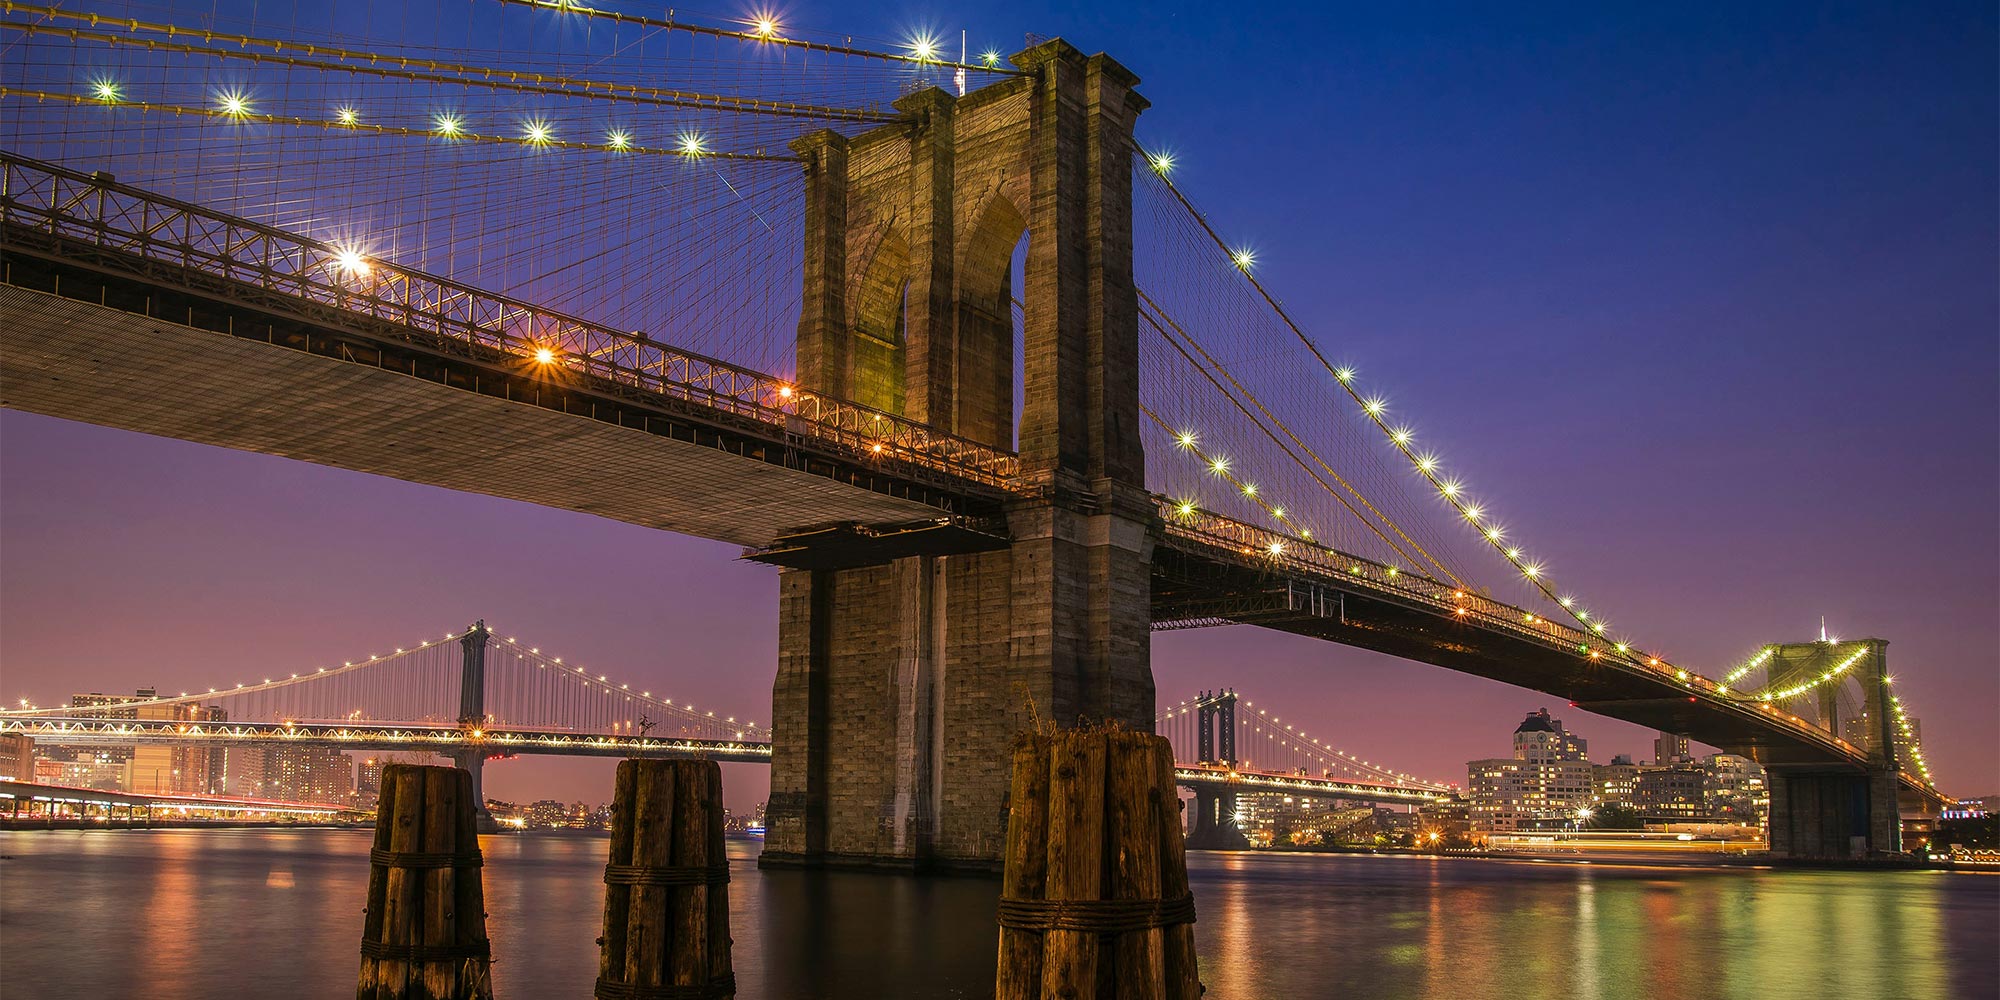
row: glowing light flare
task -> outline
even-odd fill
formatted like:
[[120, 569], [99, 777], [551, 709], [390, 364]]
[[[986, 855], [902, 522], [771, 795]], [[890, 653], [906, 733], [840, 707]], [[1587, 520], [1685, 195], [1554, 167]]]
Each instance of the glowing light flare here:
[[535, 350], [533, 356], [535, 361], [539, 364], [547, 365], [553, 363], [556, 359], [556, 353], [552, 349], [545, 347], [540, 347]]
[[912, 57], [921, 62], [934, 62], [938, 60], [941, 45], [936, 37], [928, 34], [920, 34], [911, 38], [905, 45]]
[[710, 150], [706, 144], [706, 140], [701, 134], [693, 132], [684, 132], [677, 137], [678, 145], [676, 150], [681, 156], [698, 157], [708, 154]]
[[336, 252], [334, 259], [335, 265], [346, 274], [354, 276], [366, 276], [370, 271], [370, 266], [360, 253], [351, 249], [343, 249]]
[[777, 37], [780, 25], [776, 18], [768, 14], [761, 14], [752, 23], [753, 34], [762, 39], [773, 39]]
[[111, 102], [118, 100], [121, 94], [120, 88], [115, 82], [108, 80], [97, 80], [90, 85], [93, 96], [102, 101]]
[[237, 119], [250, 115], [251, 109], [246, 96], [238, 91], [225, 91], [217, 96], [217, 103], [219, 108], [226, 116]]
[[1248, 248], [1239, 248], [1231, 252], [1231, 260], [1235, 267], [1247, 274], [1258, 259], [1255, 252]]
[[631, 146], [632, 138], [629, 132], [622, 130], [611, 130], [606, 137], [606, 142], [613, 150], [625, 150]]
[[529, 120], [523, 127], [523, 136], [531, 145], [544, 146], [550, 143], [553, 137], [549, 127], [543, 120]]
[[434, 131], [446, 137], [454, 137], [463, 133], [463, 123], [458, 117], [448, 114], [439, 114], [434, 119]]

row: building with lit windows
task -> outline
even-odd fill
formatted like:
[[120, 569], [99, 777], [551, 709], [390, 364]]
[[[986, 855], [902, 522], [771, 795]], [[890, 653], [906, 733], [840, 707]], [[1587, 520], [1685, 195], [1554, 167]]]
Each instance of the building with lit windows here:
[[333, 748], [305, 746], [285, 746], [266, 749], [265, 774], [266, 797], [295, 802], [345, 803], [354, 793], [355, 766], [352, 756]]
[[1513, 757], [1468, 761], [1469, 810], [1472, 828], [1475, 833], [1512, 832], [1573, 818], [1576, 810], [1590, 804], [1594, 796], [1594, 772], [1587, 755], [1587, 743], [1544, 710], [1529, 714], [1513, 733]]
[[1764, 827], [1768, 822], [1770, 807], [1770, 792], [1764, 767], [1756, 761], [1738, 755], [1717, 753], [1702, 760], [1706, 775], [1705, 791], [1707, 815], [1716, 820]]
[[0, 777], [27, 782], [36, 781], [35, 745], [32, 737], [24, 734], [0, 734]]
[[1683, 764], [1649, 768], [1641, 771], [1636, 778], [1633, 804], [1643, 819], [1672, 821], [1700, 819], [1708, 817], [1707, 775], [1703, 767]]
[[1631, 760], [1630, 755], [1615, 755], [1609, 764], [1594, 765], [1592, 769], [1593, 797], [1595, 805], [1633, 807], [1637, 776], [1643, 768]]

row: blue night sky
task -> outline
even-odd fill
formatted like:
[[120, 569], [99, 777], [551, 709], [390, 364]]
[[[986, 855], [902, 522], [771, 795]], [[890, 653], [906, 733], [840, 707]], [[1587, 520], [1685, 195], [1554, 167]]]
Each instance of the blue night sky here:
[[[1361, 368], [1578, 591], [1665, 653], [1715, 674], [1765, 643], [1816, 637], [1821, 615], [1842, 636], [1881, 635], [1945, 790], [1966, 795], [2000, 792], [2000, 335], [1995, 14], [1992, 4], [1406, 5], [1029, 4], [788, 6], [787, 23], [888, 39], [918, 25], [1010, 52], [1029, 31], [1110, 53], [1143, 77], [1142, 139], [1176, 150], [1176, 178], [1228, 237], [1257, 247], [1260, 275], [1322, 344]], [[734, 548], [525, 505], [9, 412], [0, 416], [0, 660], [5, 698], [204, 683], [246, 670], [293, 668], [443, 632], [479, 616], [571, 659], [698, 704], [765, 720], [775, 657], [775, 571], [736, 561]], [[1237, 628], [1158, 636], [1153, 657], [1162, 699], [1230, 684], [1325, 740], [1422, 775], [1464, 782], [1464, 760], [1501, 754], [1520, 715], [1547, 704], [1591, 742], [1592, 759], [1651, 756], [1650, 733], [1567, 709], [1548, 696], [1340, 647]], [[608, 799], [608, 763], [515, 761], [489, 767], [489, 795]], [[729, 770], [732, 808], [761, 800], [764, 776], [743, 766]]]

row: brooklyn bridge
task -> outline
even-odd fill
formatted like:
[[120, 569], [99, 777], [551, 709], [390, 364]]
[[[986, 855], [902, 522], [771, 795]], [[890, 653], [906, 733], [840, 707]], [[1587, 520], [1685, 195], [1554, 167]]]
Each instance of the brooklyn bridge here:
[[[423, 27], [402, 47], [357, 48], [303, 14], [295, 33], [117, 18], [7, 1], [5, 32], [30, 58], [0, 91], [9, 145], [0, 155], [0, 379], [5, 407], [532, 503], [728, 543], [779, 575], [772, 704], [715, 714], [557, 659], [478, 624], [375, 652], [102, 711], [24, 706], [0, 713], [0, 729], [63, 742], [215, 741], [428, 749], [475, 769], [492, 754], [691, 755], [770, 764], [766, 865], [987, 866], [1001, 841], [1011, 740], [1034, 720], [1105, 721], [1176, 735], [1177, 779], [1195, 792], [1198, 825], [1226, 823], [1228, 796], [1257, 788], [1376, 802], [1433, 802], [1449, 790], [1272, 725], [1244, 737], [1233, 697], [1160, 698], [1149, 665], [1154, 632], [1250, 624], [1504, 682], [1751, 758], [1770, 769], [1773, 853], [1825, 859], [1900, 852], [1902, 816], [1935, 813], [1943, 802], [1890, 677], [1886, 639], [1791, 643], [1781, 628], [1735, 663], [1687, 663], [1659, 653], [1672, 639], [1613, 624], [1548, 565], [1362, 366], [1334, 359], [1176, 179], [1173, 152], [1143, 142], [1141, 81], [1116, 59], [1043, 38], [1012, 54], [954, 57], [929, 37], [898, 51], [792, 37], [771, 18], [720, 27], [539, 0], [502, 0], [481, 9], [504, 34], [563, 23], [609, 54], [643, 42], [674, 83], [616, 64], [481, 65]], [[1858, 743], [1841, 721], [1868, 718]]]

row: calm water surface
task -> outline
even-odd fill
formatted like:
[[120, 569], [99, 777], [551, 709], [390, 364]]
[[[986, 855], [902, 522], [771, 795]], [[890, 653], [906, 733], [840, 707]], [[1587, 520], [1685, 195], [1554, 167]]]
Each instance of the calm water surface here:
[[[1940, 873], [1760, 871], [1377, 857], [1192, 853], [1202, 977], [1212, 998], [1639, 998], [1992, 998], [2000, 995], [2000, 877]], [[0, 996], [10, 998], [351, 998], [371, 835], [367, 830], [0, 832]], [[731, 841], [734, 956], [741, 998], [838, 999], [983, 997], [991, 992], [996, 881], [756, 871], [757, 842]], [[487, 901], [500, 999], [589, 997], [596, 967], [606, 840], [586, 836], [485, 837]]]

